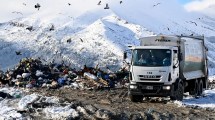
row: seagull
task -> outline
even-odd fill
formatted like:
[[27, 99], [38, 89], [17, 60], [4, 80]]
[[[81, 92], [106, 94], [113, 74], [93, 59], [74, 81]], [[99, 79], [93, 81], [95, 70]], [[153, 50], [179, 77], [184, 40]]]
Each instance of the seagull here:
[[168, 32], [170, 29], [168, 26], [167, 28]]
[[39, 10], [41, 6], [40, 5], [38, 2], [35, 6], [35, 8], [39, 8], [37, 9]]
[[22, 55], [21, 52], [22, 51], [15, 51], [16, 53], [16, 55]]
[[24, 6], [26, 6], [26, 3], [23, 3]]
[[33, 30], [33, 26], [30, 26], [26, 28], [27, 30], [32, 31]]
[[49, 29], [50, 31], [54, 30], [54, 25], [51, 25], [51, 28]]
[[68, 3], [69, 6], [72, 4]]
[[122, 4], [122, 1], [120, 1], [120, 4]]
[[20, 12], [14, 11], [15, 12], [11, 12], [14, 13], [24, 15]]
[[107, 3], [104, 9], [109, 9], [109, 7]]
[[101, 1], [99, 1], [97, 5], [101, 5]]
[[152, 6], [154, 7], [158, 5], [162, 3], [158, 3], [154, 5]]
[[67, 43], [71, 43], [71, 39], [70, 37], [67, 41]]
[[196, 24], [195, 25], [197, 26], [197, 23], [192, 21], [189, 22]]

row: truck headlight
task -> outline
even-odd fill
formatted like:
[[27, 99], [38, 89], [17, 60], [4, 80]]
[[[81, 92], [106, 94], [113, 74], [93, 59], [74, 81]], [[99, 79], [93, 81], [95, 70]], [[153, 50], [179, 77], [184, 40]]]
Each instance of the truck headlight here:
[[171, 87], [169, 86], [163, 86], [163, 90], [170, 90]]
[[131, 89], [137, 89], [137, 86], [136, 85], [132, 85], [131, 83], [130, 88]]

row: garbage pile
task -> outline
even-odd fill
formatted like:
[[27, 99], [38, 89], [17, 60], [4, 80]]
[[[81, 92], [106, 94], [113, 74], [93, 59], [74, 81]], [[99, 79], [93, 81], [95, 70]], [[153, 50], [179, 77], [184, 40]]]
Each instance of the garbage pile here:
[[79, 70], [79, 71], [63, 63], [59, 64], [52, 62], [47, 64], [43, 64], [40, 58], [35, 59], [31, 58], [24, 58], [16, 65], [14, 69], [9, 69], [4, 73], [5, 72], [0, 72], [0, 85], [5, 85], [23, 87], [29, 88], [38, 87], [46, 87], [54, 89], [61, 87], [71, 87], [77, 89], [93, 89], [108, 88], [112, 88], [118, 86], [119, 86], [123, 87], [128, 81], [127, 76], [128, 78], [128, 72], [127, 70], [123, 68], [116, 72], [112, 72], [108, 67], [106, 72], [102, 70], [101, 71], [97, 64], [95, 68], [84, 65], [83, 69]]

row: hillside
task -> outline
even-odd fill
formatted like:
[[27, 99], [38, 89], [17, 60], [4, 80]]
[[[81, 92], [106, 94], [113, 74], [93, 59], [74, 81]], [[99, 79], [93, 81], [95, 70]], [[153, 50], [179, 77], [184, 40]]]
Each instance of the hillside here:
[[[149, 36], [159, 34], [177, 35], [184, 34], [188, 35], [192, 34], [197, 35], [205, 35], [208, 49], [209, 47], [210, 72], [211, 76], [214, 73], [212, 68], [215, 58], [212, 50], [214, 49], [213, 40], [213, 36], [215, 32], [215, 19], [204, 15], [189, 13], [185, 11], [183, 7], [179, 5], [176, 1], [168, 0], [163, 1], [159, 0], [147, 1], [149, 0], [138, 0], [134, 1], [124, 0], [122, 2], [113, 0], [105, 0], [100, 3], [96, 0], [89, 1], [83, 0], [76, 1], [74, 0], [70, 1], [64, 0], [56, 2], [51, 2], [51, 0], [44, 1], [38, 1], [42, 7], [39, 10], [32, 7], [37, 3], [32, 3], [25, 1], [26, 6], [23, 7], [23, 1], [20, 1], [20, 5], [17, 5], [16, 10], [22, 13], [22, 15], [17, 14], [17, 18], [0, 24], [0, 54], [4, 57], [0, 57], [0, 66], [3, 71], [16, 65], [21, 58], [30, 57], [39, 57], [48, 62], [52, 61], [61, 62], [62, 60], [68, 63], [71, 63], [72, 67], [80, 69], [85, 64], [88, 66], [94, 66], [98, 63], [102, 69], [107, 66], [112, 67], [112, 70], [117, 70], [122, 64], [122, 59], [123, 51], [126, 50], [128, 45], [139, 45], [139, 37]], [[16, 51], [21, 52], [21, 55], [16, 55]], [[108, 4], [109, 9], [103, 9]]]

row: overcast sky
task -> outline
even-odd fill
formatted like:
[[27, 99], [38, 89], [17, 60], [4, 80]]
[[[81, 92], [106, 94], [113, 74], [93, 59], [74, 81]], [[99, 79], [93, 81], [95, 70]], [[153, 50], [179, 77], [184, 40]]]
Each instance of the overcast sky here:
[[[0, 22], [5, 22], [9, 20], [21, 17], [28, 16], [39, 12], [41, 12], [34, 8], [34, 6], [36, 3], [40, 3], [41, 5], [41, 9], [43, 9], [43, 11], [47, 11], [44, 9], [52, 9], [56, 11], [56, 12], [61, 10], [57, 10], [59, 5], [63, 5], [66, 7], [62, 9], [71, 9], [70, 12], [74, 12], [72, 13], [75, 14], [74, 9], [76, 12], [79, 8], [79, 10], [87, 8], [84, 5], [97, 4], [92, 2], [97, 2], [100, 0], [82, 0], [83, 3], [83, 1], [88, 4], [83, 4], [83, 6], [80, 8], [80, 6], [74, 4], [77, 3], [81, 4], [79, 1], [80, 0], [0, 0]], [[201, 12], [207, 14], [215, 14], [215, 0], [178, 0], [181, 5], [188, 11], [194, 12], [193, 11]], [[68, 8], [68, 3], [72, 3], [71, 4], [70, 8]], [[105, 0], [101, 0], [103, 1]]]
[[185, 9], [189, 11], [193, 11], [202, 12], [206, 14], [209, 14], [215, 16], [215, 0], [192, 0], [192, 1], [186, 4], [185, 5]]

